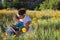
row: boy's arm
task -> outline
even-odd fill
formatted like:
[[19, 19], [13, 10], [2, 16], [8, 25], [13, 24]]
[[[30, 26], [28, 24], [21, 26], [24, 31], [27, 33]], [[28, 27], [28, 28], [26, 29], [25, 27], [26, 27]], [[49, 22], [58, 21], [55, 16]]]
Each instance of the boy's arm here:
[[28, 21], [26, 24], [27, 31], [28, 29], [29, 31], [29, 26], [31, 22], [32, 21]]
[[12, 24], [9, 26], [14, 27], [14, 25]]

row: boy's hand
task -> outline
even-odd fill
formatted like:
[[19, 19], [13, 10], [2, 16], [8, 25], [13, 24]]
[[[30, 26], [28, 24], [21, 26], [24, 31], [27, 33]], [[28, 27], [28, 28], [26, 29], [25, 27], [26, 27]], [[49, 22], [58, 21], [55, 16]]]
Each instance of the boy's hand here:
[[29, 31], [29, 26], [31, 22], [32, 21], [28, 21], [26, 24], [27, 31], [28, 29]]
[[21, 31], [16, 31], [15, 33], [17, 36], [20, 32]]

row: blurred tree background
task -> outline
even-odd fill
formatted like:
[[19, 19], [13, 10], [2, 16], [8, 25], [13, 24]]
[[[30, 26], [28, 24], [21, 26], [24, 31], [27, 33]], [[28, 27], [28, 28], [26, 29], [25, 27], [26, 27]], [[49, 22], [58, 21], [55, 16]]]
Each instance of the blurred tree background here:
[[60, 0], [46, 0], [42, 2], [39, 7], [36, 7], [35, 10], [44, 10], [49, 9], [60, 10], [60, 6], [59, 3], [60, 5]]
[[0, 6], [1, 8], [0, 9], [5, 8], [15, 8], [20, 9], [18, 8], [24, 7], [28, 9], [35, 9], [35, 7], [39, 5], [43, 0], [0, 0]]
[[41, 10], [52, 9], [56, 10], [56, 9], [60, 10], [60, 6], [59, 3], [60, 5], [60, 0], [0, 0], [0, 9], [1, 9], [5, 8], [3, 9], [8, 8], [14, 8], [18, 9], [22, 7], [24, 7], [28, 9], [35, 10]]

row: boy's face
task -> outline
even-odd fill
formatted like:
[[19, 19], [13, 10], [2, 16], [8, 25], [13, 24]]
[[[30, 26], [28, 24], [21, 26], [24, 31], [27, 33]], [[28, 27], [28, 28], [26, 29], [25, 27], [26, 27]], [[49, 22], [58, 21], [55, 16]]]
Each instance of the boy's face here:
[[19, 15], [19, 17], [21, 20], [24, 16], [25, 15]]

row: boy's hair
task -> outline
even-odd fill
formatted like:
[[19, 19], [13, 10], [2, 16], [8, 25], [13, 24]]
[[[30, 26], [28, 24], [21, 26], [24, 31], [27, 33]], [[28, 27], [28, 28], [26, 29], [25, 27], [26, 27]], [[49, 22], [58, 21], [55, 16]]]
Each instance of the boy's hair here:
[[15, 18], [19, 20], [19, 18], [16, 14]]
[[20, 8], [22, 9], [19, 9], [18, 13], [19, 15], [23, 15], [26, 14], [26, 9], [24, 8]]

